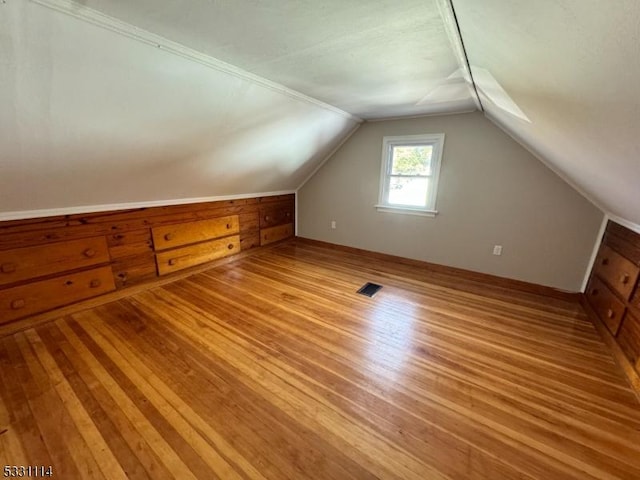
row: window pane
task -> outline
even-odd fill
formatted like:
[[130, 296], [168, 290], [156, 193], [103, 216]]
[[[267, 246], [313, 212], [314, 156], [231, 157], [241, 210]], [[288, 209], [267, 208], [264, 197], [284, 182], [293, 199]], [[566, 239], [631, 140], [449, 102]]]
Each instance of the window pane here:
[[389, 177], [388, 204], [418, 207], [425, 207], [427, 199], [427, 190], [429, 183], [429, 179], [425, 178]]
[[392, 146], [392, 169], [391, 174], [396, 175], [431, 175], [431, 162], [433, 147], [430, 145], [420, 145], [416, 146]]

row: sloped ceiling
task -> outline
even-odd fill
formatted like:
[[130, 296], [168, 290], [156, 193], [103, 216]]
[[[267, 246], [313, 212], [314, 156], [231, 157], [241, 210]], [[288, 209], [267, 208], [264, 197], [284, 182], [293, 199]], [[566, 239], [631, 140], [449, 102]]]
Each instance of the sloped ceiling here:
[[604, 211], [640, 226], [640, 2], [636, 0], [617, 0], [612, 2], [597, 0], [482, 0], [454, 0], [458, 18], [470, 63], [489, 70], [529, 119], [530, 123], [504, 112], [485, 97], [482, 101], [487, 116], [535, 153], [553, 169]]
[[25, 211], [85, 206], [90, 210], [99, 205], [228, 196], [293, 190], [360, 120], [344, 112], [250, 75], [184, 49], [169, 51], [171, 42], [151, 44], [112, 31], [122, 25], [109, 23], [98, 26], [89, 21], [25, 0], [0, 3], [0, 208], [5, 218], [18, 217]]
[[364, 1], [326, 0], [274, 0], [259, 2], [253, 0], [209, 1], [138, 0], [134, 2], [111, 0], [86, 0], [86, 4], [114, 17], [121, 19], [306, 94], [366, 119], [476, 109], [468, 88], [450, 91], [428, 103], [417, 105], [424, 96], [460, 66], [452, 48], [441, 14], [440, 0], [368, 0]]
[[[477, 106], [472, 89], [462, 80], [465, 65], [452, 17], [446, 14], [447, 0], [326, 0], [218, 1], [120, 0], [8, 0], [0, 8], [0, 214], [30, 210], [257, 193], [294, 190], [363, 119], [470, 111]], [[640, 3], [636, 0], [539, 0], [453, 0], [485, 114], [604, 211], [629, 222], [640, 224]], [[482, 82], [493, 77], [517, 107], [509, 113], [485, 93], [496, 89]]]
[[298, 187], [342, 140], [362, 121], [357, 115], [384, 116], [474, 109], [474, 103], [466, 86], [448, 91], [435, 102], [416, 105], [430, 87], [460, 67], [434, 2], [408, 1], [403, 15], [389, 2], [280, 2], [120, 1], [12, 0], [0, 4], [0, 218], [10, 218], [57, 213], [69, 208], [88, 210], [120, 207], [124, 204], [151, 202], [169, 203], [192, 199], [292, 191]]

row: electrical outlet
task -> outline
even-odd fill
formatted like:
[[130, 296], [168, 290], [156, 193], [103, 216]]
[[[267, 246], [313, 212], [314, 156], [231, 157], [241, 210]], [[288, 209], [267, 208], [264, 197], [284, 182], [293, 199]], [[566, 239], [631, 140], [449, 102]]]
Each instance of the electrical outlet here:
[[504, 248], [500, 245], [495, 245], [493, 249], [493, 255], [499, 256], [502, 255], [502, 248]]
[[337, 228], [336, 223], [335, 219], [334, 221], [333, 219], [331, 222], [331, 229], [335, 229]]

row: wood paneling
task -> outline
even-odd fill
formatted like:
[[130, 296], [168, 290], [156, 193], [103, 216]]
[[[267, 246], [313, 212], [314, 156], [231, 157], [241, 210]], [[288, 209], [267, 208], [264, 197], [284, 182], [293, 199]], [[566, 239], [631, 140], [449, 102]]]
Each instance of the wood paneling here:
[[630, 311], [626, 315], [624, 323], [617, 336], [617, 340], [625, 354], [631, 363], [635, 365], [638, 360], [640, 360], [640, 319], [637, 317]]
[[[154, 252], [205, 241], [228, 235], [239, 236], [239, 243], [234, 237], [232, 254], [260, 246], [260, 211], [287, 212], [292, 218], [295, 205], [295, 195], [274, 196], [225, 201], [74, 215], [35, 219], [0, 222], [0, 290], [75, 271], [93, 266], [110, 264], [116, 288], [123, 289], [159, 279]], [[189, 255], [189, 261], [180, 260], [180, 266], [186, 268], [196, 258], [206, 261], [220, 256], [220, 251], [212, 255], [210, 250], [208, 254]], [[152, 236], [155, 232], [155, 248]], [[52, 305], [41, 301], [40, 305]], [[278, 217], [287, 218], [286, 213]]]
[[25, 280], [109, 262], [110, 260], [107, 244], [104, 237], [95, 237], [86, 239], [41, 246], [37, 246], [0, 251], [0, 285], [5, 285]]
[[160, 252], [156, 254], [158, 273], [164, 275], [207, 262], [215, 260], [223, 257], [232, 255], [240, 251], [240, 237], [236, 235], [231, 236], [176, 249]]
[[278, 225], [293, 223], [294, 215], [294, 206], [290, 204], [273, 207], [263, 207], [260, 211], [260, 228], [266, 228]]
[[616, 291], [617, 291], [624, 300], [629, 300], [637, 281], [638, 275], [640, 269], [627, 259], [605, 244], [601, 248], [596, 260], [594, 267], [595, 273], [604, 280]]
[[260, 235], [259, 231], [254, 231], [256, 232], [251, 232], [242, 234], [240, 238], [242, 239], [240, 241], [241, 245], [241, 250], [245, 250], [261, 246], [260, 245]]
[[628, 259], [636, 265], [640, 267], [640, 243], [638, 240], [638, 234], [610, 220], [607, 225], [604, 243]]
[[239, 233], [239, 220], [237, 215], [233, 215], [207, 220], [156, 227], [152, 228], [153, 243], [156, 250], [157, 251], [200, 242], [220, 237], [232, 235]]
[[149, 253], [153, 252], [153, 245], [150, 228], [143, 229], [110, 235], [106, 236], [109, 248], [109, 253], [112, 259], [117, 259], [135, 256], [144, 256]]
[[[640, 259], [640, 235], [609, 220], [590, 278], [589, 287], [584, 296], [588, 301], [596, 317], [594, 321], [597, 326], [599, 322], [606, 324], [610, 332], [603, 332], [622, 368], [627, 374], [632, 385], [640, 392], [640, 381], [636, 349], [640, 342], [638, 320], [640, 313], [640, 286], [638, 282]], [[611, 288], [606, 288], [605, 283]], [[593, 294], [594, 289], [597, 293]]]
[[293, 228], [293, 224], [286, 224], [273, 227], [265, 228], [261, 229], [260, 235], [261, 245], [267, 245], [290, 237], [294, 235]]
[[630, 305], [634, 308], [639, 312], [640, 312], [640, 283], [639, 283], [636, 288], [634, 293], [630, 301]]
[[78, 273], [69, 274], [16, 287], [0, 290], [0, 323], [4, 323], [39, 312], [76, 302], [80, 300], [97, 296], [115, 289], [114, 281], [110, 267], [102, 267]]
[[[98, 308], [65, 316], [50, 324], [0, 339], [0, 464], [52, 464], [55, 478], [132, 478], [410, 480], [471, 479], [572, 479], [579, 480], [640, 478], [640, 406], [598, 334], [576, 302], [541, 297], [388, 260], [301, 243], [285, 242], [248, 257]], [[373, 300], [354, 293], [366, 280], [384, 285]]]
[[593, 277], [591, 280], [585, 293], [589, 301], [592, 305], [596, 313], [602, 319], [609, 330], [614, 335], [616, 335], [625, 314], [625, 304], [608, 288], [606, 284], [597, 277]]
[[117, 288], [123, 288], [149, 281], [157, 277], [157, 270], [155, 256], [153, 253], [145, 253], [116, 259], [112, 265], [112, 269], [115, 283]]
[[[294, 205], [294, 195], [279, 195], [276, 196], [170, 206], [164, 207], [142, 208], [131, 210], [70, 215], [58, 217], [0, 222], [0, 250], [50, 243], [80, 238], [129, 232], [157, 226], [174, 224], [232, 215], [254, 215], [262, 208], [275, 206], [280, 203]], [[240, 224], [240, 233], [244, 232], [244, 225]]]

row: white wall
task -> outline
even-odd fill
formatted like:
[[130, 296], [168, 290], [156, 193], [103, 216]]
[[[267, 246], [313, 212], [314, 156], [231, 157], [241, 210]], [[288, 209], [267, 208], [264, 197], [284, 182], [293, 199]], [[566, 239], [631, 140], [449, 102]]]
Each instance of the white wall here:
[[7, 219], [111, 209], [114, 203], [120, 208], [136, 208], [151, 201], [170, 204], [193, 200], [294, 190], [359, 121], [345, 112], [194, 51], [112, 19], [106, 19], [78, 5], [63, 13], [34, 2], [0, 2], [0, 218]]
[[[479, 113], [365, 123], [298, 192], [299, 236], [477, 271], [572, 291], [579, 291], [600, 226], [603, 214], [534, 157]], [[421, 133], [446, 133], [437, 207], [439, 214], [434, 218], [378, 212], [374, 207], [378, 198], [382, 141], [384, 135], [406, 135]], [[503, 256], [493, 256], [492, 250], [495, 244], [503, 245]], [[337, 220], [337, 230], [330, 229], [330, 220]]]

